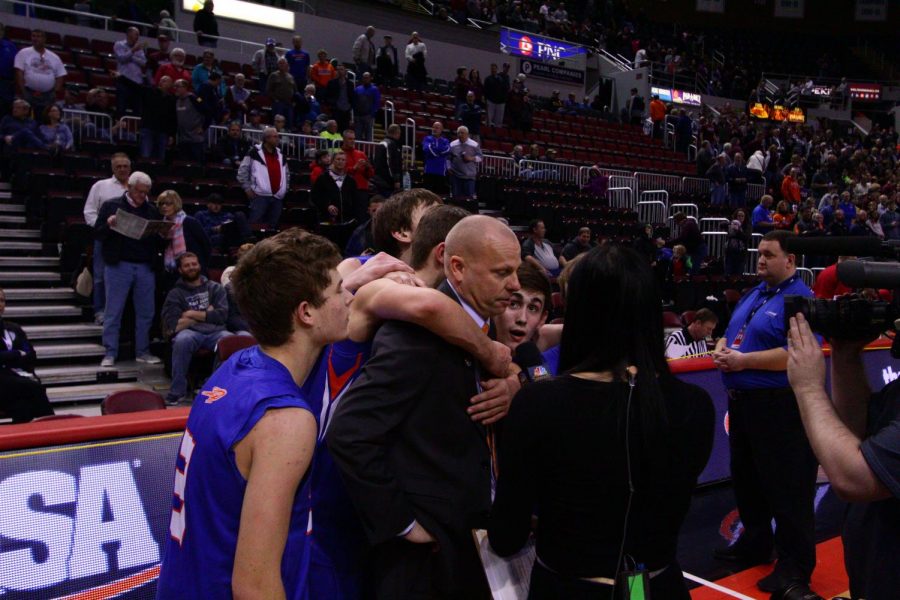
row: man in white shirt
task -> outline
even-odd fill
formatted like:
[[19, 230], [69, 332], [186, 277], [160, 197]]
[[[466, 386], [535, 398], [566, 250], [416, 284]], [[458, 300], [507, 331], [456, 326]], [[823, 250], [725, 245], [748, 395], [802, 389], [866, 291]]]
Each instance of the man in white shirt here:
[[24, 48], [17, 53], [14, 60], [17, 94], [30, 103], [34, 110], [34, 116], [36, 120], [40, 120], [46, 107], [53, 103], [56, 97], [61, 95], [64, 79], [67, 72], [60, 58], [53, 52], [45, 48], [45, 34], [42, 30], [36, 29], [31, 32], [32, 46]]
[[676, 359], [708, 354], [706, 339], [711, 336], [718, 322], [718, 317], [710, 309], [702, 308], [696, 312], [694, 320], [688, 326], [673, 332], [666, 338], [665, 351], [667, 359]]
[[[112, 177], [97, 181], [91, 188], [87, 197], [83, 212], [86, 224], [93, 228], [95, 224], [101, 205], [108, 200], [120, 198], [127, 190], [127, 182], [131, 172], [131, 161], [126, 153], [116, 153], [111, 157]], [[100, 241], [95, 239], [93, 249], [93, 302], [95, 321], [99, 326], [103, 324], [105, 304], [104, 265]]]

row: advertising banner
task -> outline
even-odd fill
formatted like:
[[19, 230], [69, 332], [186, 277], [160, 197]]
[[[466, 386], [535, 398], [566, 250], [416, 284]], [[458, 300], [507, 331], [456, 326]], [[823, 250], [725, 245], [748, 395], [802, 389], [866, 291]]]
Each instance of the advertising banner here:
[[858, 21], [883, 22], [887, 20], [887, 10], [888, 0], [856, 0], [856, 4], [855, 19]]
[[551, 64], [522, 59], [520, 62], [520, 72], [529, 76], [572, 84], [583, 85], [585, 80], [585, 73], [581, 70], [558, 66]]
[[500, 31], [500, 50], [507, 54], [540, 61], [554, 61], [569, 58], [586, 53], [587, 49], [583, 46], [564, 41], [502, 27]]
[[[216, 0], [214, 12], [217, 17], [224, 18], [293, 31], [295, 27], [295, 12], [253, 2], [248, 2], [240, 0]], [[202, 9], [204, 3], [200, 0], [182, 0], [182, 9], [186, 12], [194, 13]]]

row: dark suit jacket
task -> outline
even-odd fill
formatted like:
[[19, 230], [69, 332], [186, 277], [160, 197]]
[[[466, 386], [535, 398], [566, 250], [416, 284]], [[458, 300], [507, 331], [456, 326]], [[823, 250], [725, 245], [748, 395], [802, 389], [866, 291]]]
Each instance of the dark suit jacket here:
[[339, 208], [338, 222], [346, 222], [353, 218], [354, 199], [357, 188], [355, 181], [351, 175], [346, 175], [340, 189], [329, 172], [323, 172], [316, 180], [311, 189], [311, 199], [317, 210], [318, 218], [323, 221], [330, 221], [332, 218], [327, 209], [330, 204]]
[[[365, 532], [372, 545], [393, 542], [415, 519], [440, 542], [438, 578], [455, 588], [472, 587], [472, 581], [462, 581], [468, 554], [475, 553], [470, 528], [486, 526], [490, 508], [490, 456], [484, 427], [472, 421], [466, 411], [476, 391], [477, 366], [471, 356], [419, 326], [392, 320], [381, 326], [374, 339], [372, 355], [337, 409], [327, 435], [328, 446], [342, 473], [348, 491], [358, 511]], [[446, 282], [438, 289], [458, 300]]]
[[[339, 98], [341, 81], [335, 78], [328, 82], [325, 92], [325, 100], [328, 105], [332, 107], [336, 107]], [[348, 77], [344, 82], [347, 92], [347, 98], [350, 106], [353, 107], [355, 100], [355, 87]]]

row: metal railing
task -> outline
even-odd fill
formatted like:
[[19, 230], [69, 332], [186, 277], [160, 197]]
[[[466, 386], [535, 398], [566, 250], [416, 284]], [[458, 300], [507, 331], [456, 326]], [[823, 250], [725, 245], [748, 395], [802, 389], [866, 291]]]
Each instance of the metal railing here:
[[703, 239], [707, 246], [707, 252], [709, 256], [713, 256], [720, 259], [724, 259], [724, 253], [728, 232], [714, 231], [708, 231], [706, 232], [702, 232]]
[[798, 267], [796, 270], [805, 284], [811, 288], [814, 286], [816, 275], [811, 269], [803, 267]]
[[692, 217], [696, 222], [699, 218], [699, 209], [697, 205], [692, 203], [677, 203], [671, 205], [668, 210], [669, 216], [673, 216], [678, 213], [682, 213], [687, 217]]
[[578, 184], [579, 176], [579, 170], [577, 166], [570, 164], [523, 159], [519, 163], [519, 176], [527, 179], [536, 180], [552, 180], [567, 184]]
[[764, 184], [747, 184], [747, 201], [751, 203], [754, 202], [758, 202], [765, 193], [766, 189]]
[[638, 193], [647, 190], [665, 190], [671, 193], [678, 193], [681, 191], [682, 177], [661, 174], [637, 172], [632, 175], [636, 178], [637, 189]]
[[726, 218], [701, 218], [699, 222], [701, 232], [711, 232], [722, 231], [727, 228], [730, 221]]
[[666, 223], [666, 207], [664, 203], [660, 201], [639, 201], [637, 205], [638, 218], [640, 222], [655, 225], [661, 225]]
[[394, 123], [395, 111], [395, 106], [392, 100], [388, 100], [383, 103], [382, 114], [383, 112], [383, 127], [385, 132], [389, 126]]
[[489, 175], [509, 179], [517, 177], [518, 173], [518, 168], [514, 159], [510, 157], [494, 155], [483, 154], [481, 163], [477, 163], [478, 171], [479, 175]]
[[746, 264], [745, 265], [744, 275], [757, 275], [757, 270], [758, 250], [754, 248], [751, 248], [747, 250]]
[[633, 210], [635, 209], [634, 196], [633, 190], [629, 187], [610, 187], [608, 190], [609, 203], [611, 207], [618, 208], [623, 208]]
[[112, 142], [114, 130], [112, 118], [109, 114], [69, 109], [63, 109], [62, 121], [68, 125], [72, 131], [75, 145], [79, 145], [85, 140], [100, 140]]
[[639, 196], [639, 203], [651, 201], [661, 202], [665, 206], [667, 215], [668, 215], [669, 199], [669, 195], [667, 191], [663, 190], [648, 190], [646, 191], [642, 191]]
[[704, 178], [684, 177], [682, 180], [682, 187], [681, 191], [684, 193], [693, 193], [706, 195], [710, 192], [711, 186], [710, 180]]
[[115, 137], [119, 141], [135, 141], [140, 139], [140, 131], [141, 117], [135, 116], [124, 116], [119, 119]]

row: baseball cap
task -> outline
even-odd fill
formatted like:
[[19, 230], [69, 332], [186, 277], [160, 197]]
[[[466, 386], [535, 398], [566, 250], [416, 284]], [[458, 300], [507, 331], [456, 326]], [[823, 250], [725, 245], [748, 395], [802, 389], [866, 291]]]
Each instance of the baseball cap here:
[[269, 37], [269, 38], [266, 39], [265, 44], [267, 46], [272, 46], [276, 45], [276, 42], [274, 38]]

